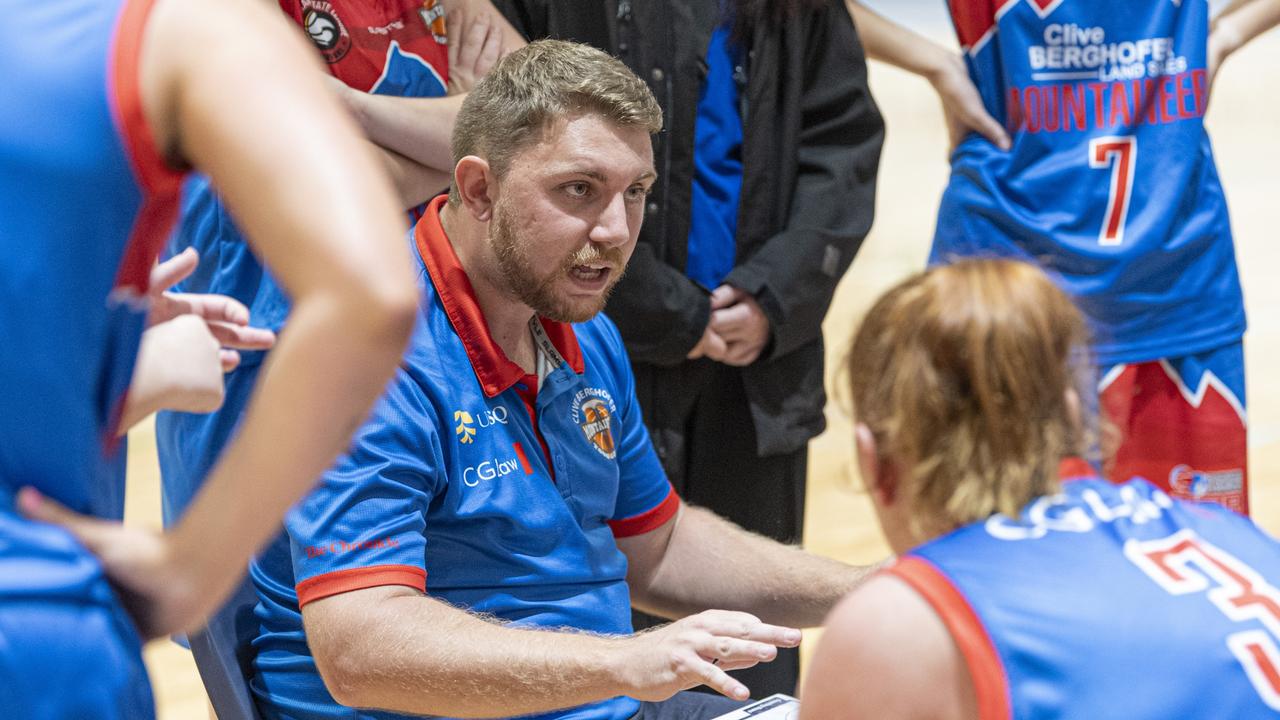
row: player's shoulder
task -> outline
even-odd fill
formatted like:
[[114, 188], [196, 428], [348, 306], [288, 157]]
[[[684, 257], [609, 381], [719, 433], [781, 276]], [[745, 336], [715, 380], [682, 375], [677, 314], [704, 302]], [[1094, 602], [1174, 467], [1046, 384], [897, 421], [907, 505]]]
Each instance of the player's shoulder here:
[[966, 665], [944, 622], [929, 602], [909, 584], [890, 572], [880, 572], [844, 598], [828, 616], [823, 635], [810, 664], [802, 700], [802, 718], [976, 718], [976, 706]]

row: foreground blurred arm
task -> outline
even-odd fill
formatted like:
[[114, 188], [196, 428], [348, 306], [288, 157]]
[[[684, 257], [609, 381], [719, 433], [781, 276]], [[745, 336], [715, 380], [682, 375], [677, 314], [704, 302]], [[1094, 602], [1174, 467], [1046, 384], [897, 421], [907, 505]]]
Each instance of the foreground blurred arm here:
[[209, 174], [242, 228], [294, 300], [290, 324], [277, 343], [237, 435], [180, 523], [164, 536], [71, 515], [28, 491], [20, 501], [28, 515], [66, 523], [99, 558], [146, 636], [197, 628], [242, 577], [249, 557], [278, 529], [281, 516], [309, 487], [347, 441], [392, 372], [411, 330], [416, 301], [399, 212], [387, 179], [360, 141], [358, 131], [323, 85], [310, 49], [265, 9], [245, 0], [205, 3], [159, 0], [151, 13], [143, 43], [140, 74], [144, 111], [158, 147], [177, 163], [186, 162]]

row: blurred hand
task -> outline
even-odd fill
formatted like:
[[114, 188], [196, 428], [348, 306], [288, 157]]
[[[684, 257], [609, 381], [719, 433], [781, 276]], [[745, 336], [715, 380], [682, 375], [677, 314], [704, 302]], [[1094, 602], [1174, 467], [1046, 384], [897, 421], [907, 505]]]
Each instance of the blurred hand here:
[[938, 71], [928, 77], [942, 103], [950, 140], [950, 150], [954, 149], [969, 132], [977, 132], [1004, 151], [1011, 147], [1011, 141], [1006, 131], [987, 111], [976, 88], [969, 77], [963, 59], [954, 53], [948, 53], [947, 59]]
[[1207, 68], [1208, 84], [1207, 93], [1211, 93], [1216, 75], [1225, 59], [1241, 45], [1241, 40], [1238, 30], [1229, 18], [1221, 17], [1214, 24], [1208, 40], [1207, 55]]
[[770, 340], [770, 322], [753, 296], [732, 286], [722, 285], [713, 292], [711, 300], [712, 312], [708, 328], [725, 341], [726, 346], [722, 357], [715, 358], [728, 365], [739, 366], [749, 365], [756, 360]]
[[683, 690], [703, 684], [733, 699], [745, 700], [750, 696], [749, 689], [725, 672], [775, 660], [778, 647], [796, 647], [802, 638], [799, 630], [766, 624], [748, 613], [717, 610], [709, 610], [628, 638], [622, 673], [627, 695], [643, 701], [660, 702]]
[[176, 562], [168, 537], [159, 533], [78, 514], [43, 496], [31, 487], [19, 490], [16, 507], [29, 519], [55, 524], [65, 528], [98, 558], [123, 605], [132, 617], [145, 640], [180, 631], [196, 630], [203, 624], [207, 614], [215, 609], [198, 591], [198, 585], [191, 569]]
[[698, 343], [689, 352], [686, 357], [691, 360], [705, 357], [717, 361], [723, 361], [727, 346], [726, 342], [708, 325]]
[[223, 372], [230, 372], [240, 363], [240, 356], [237, 350], [263, 350], [271, 348], [275, 341], [274, 333], [265, 329], [249, 327], [250, 312], [241, 302], [223, 295], [168, 292], [169, 288], [187, 277], [193, 272], [199, 261], [198, 253], [191, 247], [162, 263], [158, 263], [152, 270], [150, 281], [151, 308], [148, 317], [148, 325], [153, 327], [182, 315], [193, 315], [202, 319], [220, 346], [219, 357]]
[[452, 95], [469, 92], [505, 53], [502, 46], [502, 32], [499, 24], [491, 15], [490, 10], [486, 9], [473, 15], [467, 25], [461, 28], [461, 32], [451, 32], [448, 46], [449, 80], [448, 92]]

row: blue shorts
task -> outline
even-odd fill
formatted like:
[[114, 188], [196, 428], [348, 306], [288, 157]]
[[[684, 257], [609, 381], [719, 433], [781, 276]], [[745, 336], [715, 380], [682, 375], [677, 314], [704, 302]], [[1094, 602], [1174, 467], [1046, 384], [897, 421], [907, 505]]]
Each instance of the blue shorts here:
[[64, 530], [20, 518], [0, 507], [0, 718], [30, 720], [151, 720], [155, 717], [153, 700], [141, 654], [141, 643], [135, 628], [118, 601], [95, 558]]

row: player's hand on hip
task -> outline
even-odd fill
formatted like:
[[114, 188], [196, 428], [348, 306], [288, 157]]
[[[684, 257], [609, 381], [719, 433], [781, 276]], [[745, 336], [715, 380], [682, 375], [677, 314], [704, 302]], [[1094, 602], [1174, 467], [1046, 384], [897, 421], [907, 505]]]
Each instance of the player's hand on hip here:
[[731, 698], [745, 700], [751, 695], [748, 688], [726, 672], [774, 660], [778, 647], [794, 647], [800, 643], [800, 630], [766, 624], [748, 613], [717, 610], [709, 610], [627, 639], [629, 652], [622, 659], [627, 695], [643, 701], [662, 701], [683, 690], [703, 684]]
[[1011, 143], [1008, 133], [987, 111], [977, 90], [969, 76], [963, 60], [957, 55], [949, 53], [947, 62], [942, 63], [939, 69], [928, 78], [941, 100], [950, 139], [950, 149], [954, 150], [961, 140], [971, 132], [977, 132], [1003, 150], [1009, 150]]
[[167, 535], [73, 512], [29, 487], [19, 490], [16, 507], [28, 518], [61, 526], [68, 531], [97, 557], [123, 605], [132, 617], [142, 637], [148, 639], [179, 631], [192, 631], [203, 625], [208, 613], [214, 610], [191, 569], [177, 562]]

